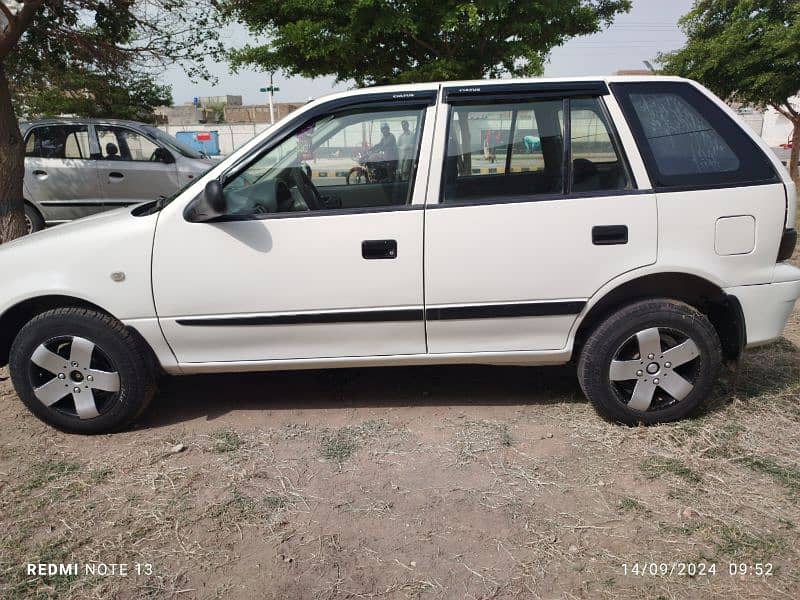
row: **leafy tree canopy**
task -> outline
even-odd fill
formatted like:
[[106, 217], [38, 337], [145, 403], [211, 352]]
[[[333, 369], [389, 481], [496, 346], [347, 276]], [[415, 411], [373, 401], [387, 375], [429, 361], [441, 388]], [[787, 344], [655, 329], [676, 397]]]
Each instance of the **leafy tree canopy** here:
[[782, 106], [800, 90], [800, 3], [795, 0], [698, 0], [691, 11], [679, 21], [688, 38], [686, 46], [675, 52], [661, 55], [660, 60], [665, 72], [689, 77], [702, 82], [721, 97], [756, 106]]
[[[686, 46], [678, 51], [661, 55], [659, 59], [666, 73], [680, 75], [697, 80], [723, 98], [758, 107], [772, 106], [794, 123], [796, 141], [800, 130], [800, 107], [789, 100], [800, 91], [800, 2], [796, 0], [697, 0], [692, 10], [679, 21], [688, 38]], [[792, 166], [793, 176], [797, 179], [798, 142], [794, 142]]]
[[215, 0], [0, 0], [0, 243], [24, 233], [22, 182], [24, 174], [24, 151], [16, 117], [65, 112], [82, 115], [148, 118], [153, 105], [169, 100], [169, 89], [155, 84], [155, 78], [165, 67], [178, 63], [191, 78], [209, 77], [205, 62], [222, 56], [220, 19]]
[[86, 117], [104, 117], [128, 119], [147, 122], [152, 121], [155, 107], [173, 104], [170, 86], [158, 84], [150, 75], [131, 72], [123, 73], [121, 68], [114, 72], [99, 72], [75, 69], [52, 74], [47, 86], [38, 86], [34, 78], [15, 78], [13, 85], [13, 96], [18, 115], [29, 118], [60, 115], [76, 115]]
[[611, 22], [616, 14], [630, 9], [630, 0], [417, 0], [226, 0], [225, 10], [247, 25], [254, 34], [264, 36], [270, 41], [262, 46], [251, 45], [231, 52], [232, 66], [254, 65], [268, 71], [278, 70], [309, 77], [335, 75], [339, 81], [353, 80], [360, 86], [378, 84], [492, 77], [508, 74], [519, 76], [540, 74], [550, 50], [574, 36], [595, 33]]

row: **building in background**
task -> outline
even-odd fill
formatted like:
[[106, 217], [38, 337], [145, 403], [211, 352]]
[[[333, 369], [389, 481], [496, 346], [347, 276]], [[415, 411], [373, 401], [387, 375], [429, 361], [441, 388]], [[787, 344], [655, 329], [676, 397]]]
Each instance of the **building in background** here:
[[[227, 155], [270, 126], [270, 117], [269, 106], [265, 104], [245, 105], [242, 101], [242, 96], [230, 95], [198, 97], [194, 102], [168, 107], [160, 107], [155, 110], [159, 127], [183, 142], [211, 156], [218, 155]], [[305, 104], [306, 102], [274, 103], [275, 120], [278, 121]]]

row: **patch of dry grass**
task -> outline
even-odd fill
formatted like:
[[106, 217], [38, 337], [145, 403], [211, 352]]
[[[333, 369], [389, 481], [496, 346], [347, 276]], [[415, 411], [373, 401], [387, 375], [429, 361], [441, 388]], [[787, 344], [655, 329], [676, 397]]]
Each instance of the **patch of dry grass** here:
[[[782, 341], [748, 353], [736, 378], [725, 378], [704, 411], [695, 418], [671, 425], [631, 428], [612, 425], [598, 418], [587, 403], [574, 401], [578, 387], [560, 397], [500, 402], [509, 372], [488, 370], [484, 389], [498, 391], [480, 404], [426, 401], [426, 385], [406, 406], [393, 400], [395, 392], [349, 384], [347, 393], [382, 398], [382, 402], [308, 409], [301, 400], [285, 411], [244, 412], [96, 438], [61, 435], [27, 416], [4, 382], [0, 386], [8, 405], [8, 419], [0, 424], [0, 596], [4, 598], [294, 598], [583, 598], [792, 598], [800, 596], [800, 435], [800, 313], [794, 312]], [[153, 576], [123, 578], [27, 577], [23, 569], [27, 561], [101, 561], [152, 563]], [[717, 564], [717, 577], [625, 576], [623, 564], [678, 561]], [[728, 576], [730, 563], [771, 562], [773, 576]], [[463, 373], [434, 381], [438, 390], [459, 390]], [[550, 371], [531, 370], [545, 390]], [[302, 386], [305, 376], [298, 374], [290, 385]], [[179, 441], [185, 450], [169, 451]]]

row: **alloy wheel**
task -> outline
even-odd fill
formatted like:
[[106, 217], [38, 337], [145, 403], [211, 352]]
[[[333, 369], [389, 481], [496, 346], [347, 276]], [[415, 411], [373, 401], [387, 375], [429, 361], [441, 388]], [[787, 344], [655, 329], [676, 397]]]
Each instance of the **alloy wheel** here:
[[692, 392], [697, 375], [700, 351], [696, 343], [689, 337], [674, 329], [654, 327], [640, 331], [626, 340], [616, 351], [609, 367], [609, 380], [618, 398], [630, 408], [639, 411], [658, 410], [682, 401]]
[[97, 417], [110, 407], [120, 390], [120, 381], [118, 372], [113, 362], [101, 348], [85, 338], [74, 336], [64, 336], [49, 340], [39, 345], [34, 351], [30, 360], [30, 378], [34, 395], [42, 404], [61, 413], [82, 419], [91, 419]]

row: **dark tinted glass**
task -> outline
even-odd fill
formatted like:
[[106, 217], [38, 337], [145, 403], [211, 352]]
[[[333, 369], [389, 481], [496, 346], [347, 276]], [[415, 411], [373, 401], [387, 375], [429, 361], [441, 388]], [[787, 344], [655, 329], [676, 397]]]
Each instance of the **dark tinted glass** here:
[[625, 190], [632, 187], [626, 163], [622, 157], [605, 113], [602, 101], [598, 98], [574, 98], [570, 102], [571, 125], [570, 130], [572, 169], [571, 191], [576, 193], [585, 192]]
[[373, 110], [359, 109], [328, 115], [303, 126], [226, 183], [224, 191], [228, 209], [226, 218], [260, 217], [272, 213], [305, 213], [330, 210], [373, 210], [408, 204], [411, 200], [419, 148], [423, 130], [424, 110], [411, 108]]
[[26, 141], [26, 157], [62, 159], [86, 159], [90, 157], [88, 137], [88, 128], [84, 125], [52, 125], [33, 128]]
[[612, 89], [619, 99], [643, 156], [653, 185], [658, 188], [708, 187], [776, 181], [776, 173], [765, 154], [736, 122], [711, 100], [690, 84], [679, 82], [612, 83]]
[[536, 195], [561, 194], [563, 190], [564, 141], [563, 136], [563, 102], [559, 100], [545, 100], [513, 104], [496, 104], [456, 106], [452, 108], [448, 128], [448, 140], [445, 166], [443, 202], [451, 203], [489, 200], [524, 200]]

